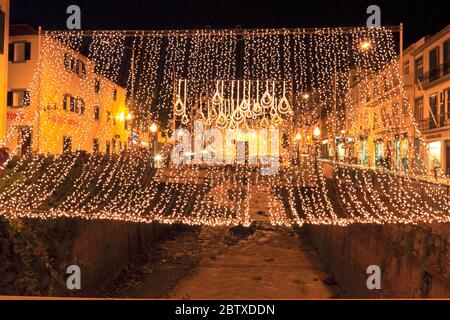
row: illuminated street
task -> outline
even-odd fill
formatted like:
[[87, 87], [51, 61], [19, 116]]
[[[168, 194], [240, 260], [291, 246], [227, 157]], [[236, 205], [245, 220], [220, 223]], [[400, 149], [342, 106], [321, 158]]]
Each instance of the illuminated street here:
[[113, 4], [52, 2], [49, 6], [28, 0], [0, 0], [0, 253], [0, 297], [133, 298], [189, 300], [259, 299], [450, 298], [449, 226], [450, 222], [450, 26], [436, 5], [424, 20], [409, 21], [422, 13], [424, 4], [415, 6], [383, 5], [321, 6], [305, 14], [288, 5], [259, 1], [256, 5], [210, 2], [199, 5], [130, 1]]

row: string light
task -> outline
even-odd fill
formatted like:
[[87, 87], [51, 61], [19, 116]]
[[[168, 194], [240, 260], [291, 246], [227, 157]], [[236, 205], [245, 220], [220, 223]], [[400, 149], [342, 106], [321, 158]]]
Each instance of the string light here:
[[[85, 100], [87, 113], [93, 114], [93, 107], [115, 105], [114, 82], [118, 82], [129, 49], [132, 57], [124, 90], [119, 90], [118, 96], [130, 96], [129, 106], [113, 107], [111, 119], [123, 125], [127, 120], [137, 124], [136, 130], [155, 135], [166, 126], [176, 129], [183, 128], [193, 133], [194, 123], [200, 123], [202, 130], [217, 129], [223, 134], [225, 159], [235, 164], [231, 170], [226, 162], [212, 164], [205, 161], [192, 165], [170, 163], [170, 169], [160, 168], [167, 155], [162, 152], [151, 155], [158, 168], [145, 156], [131, 150], [109, 158], [97, 155], [59, 154], [49, 157], [33, 154], [11, 163], [20, 150], [14, 141], [15, 127], [24, 121], [31, 126], [42, 120], [42, 115], [21, 108], [1, 144], [13, 146], [0, 193], [0, 214], [15, 218], [22, 217], [48, 219], [71, 217], [139, 222], [183, 223], [191, 225], [249, 225], [256, 219], [253, 210], [256, 195], [267, 195], [269, 220], [274, 225], [326, 224], [344, 226], [354, 223], [395, 223], [450, 222], [450, 204], [446, 189], [439, 185], [420, 164], [422, 155], [414, 154], [414, 137], [425, 143], [412, 113], [401, 80], [392, 29], [387, 28], [317, 29], [311, 30], [288, 30], [262, 29], [242, 32], [209, 30], [136, 33], [132, 35], [114, 31], [96, 32], [89, 38], [81, 32], [50, 32], [46, 34], [34, 77], [29, 87], [31, 103], [46, 105], [59, 100], [69, 90]], [[94, 131], [103, 145], [118, 133], [124, 142], [129, 137], [112, 125], [97, 124], [92, 120], [80, 126], [74, 149], [87, 150], [83, 138]], [[64, 71], [61, 56], [81, 50], [85, 39], [91, 41], [87, 47], [87, 69], [97, 71], [79, 80]], [[380, 146], [394, 146], [401, 138], [405, 146], [405, 165], [395, 162], [391, 168], [382, 167], [373, 156], [376, 150], [386, 156], [390, 153]], [[65, 126], [50, 126], [47, 136], [40, 138], [45, 150], [56, 150]], [[263, 156], [272, 155], [278, 156], [280, 169], [275, 175], [263, 176], [260, 172]], [[237, 146], [225, 144], [231, 140], [248, 142], [248, 154], [257, 161], [237, 164]], [[254, 134], [260, 130], [273, 130], [280, 133], [278, 147], [270, 148], [275, 136]], [[200, 153], [203, 158], [217, 151], [208, 147], [210, 142], [202, 135]], [[74, 117], [66, 112], [55, 114], [64, 123]], [[93, 92], [96, 79], [102, 79], [102, 94]], [[185, 157], [194, 158], [195, 152], [185, 151]], [[146, 148], [151, 144], [141, 140], [140, 145]], [[324, 145], [328, 146], [328, 154], [321, 152]], [[330, 183], [330, 169], [335, 183]], [[78, 171], [75, 180], [69, 177]]]

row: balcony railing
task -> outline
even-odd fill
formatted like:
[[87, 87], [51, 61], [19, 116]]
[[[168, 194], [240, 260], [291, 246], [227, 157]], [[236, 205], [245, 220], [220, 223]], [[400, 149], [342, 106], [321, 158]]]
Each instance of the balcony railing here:
[[424, 119], [419, 121], [419, 130], [423, 131], [448, 126], [450, 126], [450, 113], [445, 113], [447, 114], [439, 114], [435, 117], [436, 123], [432, 117]]
[[450, 74], [450, 63], [443, 63], [445, 64], [440, 64], [437, 68], [433, 69], [432, 69], [428, 72], [421, 75], [418, 75], [417, 78], [421, 83], [424, 87], [435, 81], [445, 76]]

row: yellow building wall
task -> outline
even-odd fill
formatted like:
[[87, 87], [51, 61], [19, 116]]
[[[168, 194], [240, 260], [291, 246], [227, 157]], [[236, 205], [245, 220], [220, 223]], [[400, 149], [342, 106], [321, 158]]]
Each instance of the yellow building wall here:
[[3, 138], [6, 130], [6, 107], [7, 87], [8, 65], [8, 55], [9, 33], [9, 0], [0, 0], [0, 10], [5, 13], [5, 18], [4, 25], [0, 27], [4, 33], [3, 54], [0, 53], [0, 142]]
[[[126, 103], [126, 90], [107, 79], [94, 73], [94, 64], [87, 58], [65, 46], [44, 36], [23, 36], [14, 38], [10, 41], [21, 41], [25, 40], [31, 42], [31, 60], [26, 63], [13, 64], [10, 71], [9, 84], [10, 90], [20, 88], [29, 88], [31, 93], [31, 105], [23, 108], [8, 108], [8, 130], [12, 130], [13, 136], [8, 145], [11, 149], [17, 146], [20, 139], [18, 132], [20, 126], [32, 126], [33, 151], [44, 154], [60, 154], [63, 150], [64, 137], [71, 137], [72, 151], [78, 150], [93, 151], [93, 140], [98, 139], [100, 152], [105, 152], [108, 140], [110, 144], [110, 152], [114, 149], [114, 140], [116, 154], [120, 149], [120, 145], [124, 150], [128, 145], [128, 131], [125, 127], [129, 113]], [[86, 66], [86, 76], [81, 78], [76, 74], [65, 69], [65, 55], [83, 62]], [[84, 116], [70, 111], [70, 103], [64, 111], [63, 106], [65, 95], [70, 95], [84, 100], [85, 106]], [[94, 106], [100, 106], [100, 120], [94, 120]], [[95, 87], [96, 78], [100, 81], [100, 92], [96, 94]], [[113, 90], [117, 90], [117, 99], [113, 100]], [[40, 52], [42, 60], [38, 61]]]

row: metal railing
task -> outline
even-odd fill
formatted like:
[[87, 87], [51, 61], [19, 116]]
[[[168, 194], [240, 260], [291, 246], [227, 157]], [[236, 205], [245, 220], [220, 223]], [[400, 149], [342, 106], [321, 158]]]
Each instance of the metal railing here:
[[417, 75], [417, 79], [420, 81], [423, 86], [426, 86], [439, 79], [447, 75], [450, 75], [450, 62], [445, 63], [441, 64], [436, 68], [432, 69], [429, 71], [420, 75]]
[[435, 116], [435, 118], [432, 117], [421, 120], [418, 122], [419, 128], [420, 131], [424, 131], [447, 126], [450, 126], [450, 113], [446, 113], [444, 114], [439, 114]]

